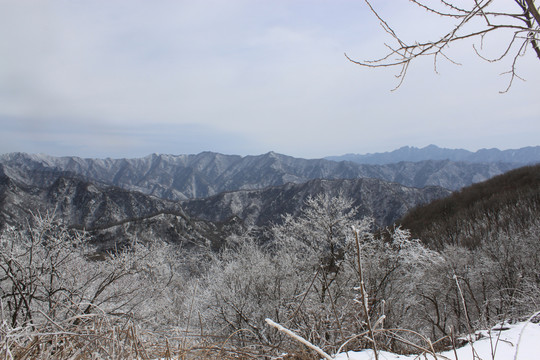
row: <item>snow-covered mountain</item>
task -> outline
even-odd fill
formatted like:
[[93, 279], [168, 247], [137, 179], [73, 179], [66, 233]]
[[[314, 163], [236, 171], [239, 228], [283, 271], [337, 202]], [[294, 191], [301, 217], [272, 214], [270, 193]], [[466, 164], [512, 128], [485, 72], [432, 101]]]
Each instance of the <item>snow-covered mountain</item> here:
[[205, 199], [194, 199], [181, 203], [96, 182], [89, 182], [76, 177], [67, 177], [60, 175], [53, 181], [41, 171], [29, 171], [28, 177], [49, 183], [42, 186], [22, 184], [5, 174], [0, 176], [0, 226], [23, 224], [33, 214], [51, 212], [71, 227], [90, 231], [102, 248], [111, 248], [134, 237], [141, 239], [157, 238], [170, 242], [202, 245], [208, 238], [213, 246], [218, 246], [229, 233], [242, 229], [246, 225], [264, 226], [279, 222], [284, 213], [297, 214], [303, 206], [307, 197], [323, 192], [334, 194], [342, 193], [354, 200], [354, 206], [359, 207], [359, 217], [372, 216], [378, 225], [389, 225], [413, 207], [450, 194], [449, 190], [439, 187], [413, 188], [376, 179], [313, 180], [300, 184], [289, 183], [285, 185], [256, 190], [242, 190], [222, 193]]
[[127, 159], [88, 159], [17, 153], [0, 155], [0, 224], [21, 224], [33, 212], [53, 212], [70, 226], [93, 231], [106, 248], [132, 238], [161, 238], [168, 241], [190, 244], [201, 244], [209, 239], [214, 247], [219, 245], [227, 233], [234, 232], [246, 225], [262, 226], [278, 222], [285, 213], [297, 214], [307, 197], [321, 192], [342, 193], [355, 200], [361, 215], [373, 216], [378, 225], [389, 225], [411, 208], [447, 195], [452, 191], [492, 177], [518, 166], [504, 163], [473, 163], [433, 160], [382, 165], [363, 165], [350, 162], [338, 162], [322, 159], [313, 160], [299, 159], [271, 152], [263, 155], [243, 157], [206, 152], [195, 155], [151, 155], [143, 158]]
[[430, 160], [418, 162], [406, 162], [384, 165], [368, 165], [349, 162], [338, 162], [322, 159], [300, 159], [271, 152], [263, 155], [245, 157], [206, 152], [195, 155], [151, 155], [143, 158], [125, 159], [84, 159], [76, 157], [57, 157], [19, 153], [13, 153], [0, 156], [0, 170], [13, 179], [23, 184], [37, 186], [47, 186], [53, 183], [58, 176], [76, 176], [91, 181], [117, 186], [127, 190], [133, 190], [172, 200], [181, 200], [207, 197], [226, 191], [257, 189], [289, 183], [302, 183], [314, 179], [340, 179], [373, 178], [394, 182], [411, 187], [440, 186], [452, 190], [459, 189], [470, 184], [488, 179], [518, 166], [510, 163], [475, 163], [455, 162], [447, 160]]
[[[4, 174], [0, 176], [0, 229], [7, 225], [23, 227], [33, 215], [52, 214], [70, 227], [88, 231], [93, 237], [99, 249], [106, 250], [121, 246], [134, 238], [143, 241], [152, 241], [156, 239], [173, 243], [180, 244], [185, 248], [205, 246], [218, 246], [228, 233], [224, 227], [227, 223], [217, 224], [191, 218], [186, 214], [178, 203], [137, 192], [85, 181], [77, 178], [58, 177], [52, 184], [42, 187], [24, 185]], [[229, 231], [235, 231], [234, 224]]]
[[326, 193], [335, 195], [342, 194], [354, 201], [353, 206], [357, 207], [359, 219], [368, 216], [373, 217], [377, 225], [386, 226], [391, 224], [411, 209], [419, 205], [428, 203], [436, 199], [449, 195], [450, 191], [440, 187], [429, 186], [422, 189], [407, 187], [397, 183], [392, 183], [377, 179], [361, 178], [357, 179], [324, 180], [316, 179], [300, 184], [289, 183], [285, 185], [256, 190], [242, 190], [231, 192], [226, 192], [204, 199], [194, 199], [183, 202], [182, 205], [187, 213], [191, 216], [209, 221], [218, 222], [224, 221], [232, 217], [238, 217], [250, 225], [265, 226], [275, 223], [280, 223], [282, 215], [288, 214], [297, 215], [309, 196], [315, 197], [318, 193]]

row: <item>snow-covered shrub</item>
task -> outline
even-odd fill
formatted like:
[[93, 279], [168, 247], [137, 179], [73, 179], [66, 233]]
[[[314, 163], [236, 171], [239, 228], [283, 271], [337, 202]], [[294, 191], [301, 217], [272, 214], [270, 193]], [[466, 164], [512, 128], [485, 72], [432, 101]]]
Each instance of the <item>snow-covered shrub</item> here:
[[352, 225], [357, 225], [356, 210], [352, 205], [353, 201], [340, 194], [333, 196], [326, 194], [320, 194], [307, 200], [306, 205], [298, 216], [287, 215], [281, 225], [273, 227], [273, 243], [278, 261], [286, 265], [287, 272], [294, 275], [299, 287], [294, 297], [298, 300], [294, 307], [294, 312], [289, 315], [288, 326], [298, 330], [303, 337], [321, 346], [336, 346], [340, 340], [357, 332], [361, 327], [362, 320], [358, 313], [360, 308], [354, 301], [356, 281], [357, 279], [354, 264], [354, 247]]
[[355, 211], [351, 206], [352, 202], [341, 196], [320, 195], [309, 199], [298, 217], [286, 216], [282, 225], [272, 227], [270, 243], [260, 244], [250, 235], [231, 237], [220, 255], [216, 257], [202, 283], [197, 300], [198, 309], [207, 324], [212, 324], [213, 330], [225, 334], [244, 329], [249, 331], [236, 332], [236, 340], [245, 342], [250, 340], [264, 344], [273, 343], [282, 337], [268, 329], [264, 320], [269, 317], [298, 330], [309, 340], [324, 345], [335, 346], [339, 339], [356, 332], [359, 322], [350, 321], [357, 317], [358, 307], [354, 302], [355, 277], [349, 256], [352, 234], [351, 229]]
[[[418, 240], [412, 239], [408, 231], [400, 228], [389, 229], [386, 239], [376, 238], [370, 233], [370, 221], [366, 220], [360, 224], [355, 219], [355, 209], [351, 207], [352, 201], [340, 196], [319, 195], [308, 200], [304, 209], [297, 217], [287, 215], [282, 224], [272, 227], [271, 242], [261, 245], [250, 235], [231, 237], [222, 253], [214, 259], [207, 274], [199, 285], [195, 306], [203, 321], [212, 331], [225, 336], [235, 332], [235, 339], [244, 345], [250, 341], [265, 344], [275, 343], [280, 337], [266, 328], [264, 320], [269, 318], [295, 331], [302, 337], [328, 351], [336, 350], [345, 341], [366, 330], [366, 317], [359, 302], [357, 288], [360, 283], [354, 239], [353, 224], [361, 236], [360, 255], [364, 270], [363, 276], [368, 297], [369, 318], [377, 320], [384, 315], [385, 320], [376, 326], [413, 329], [427, 335], [434, 334], [433, 309], [427, 299], [433, 290], [438, 298], [441, 292], [436, 289], [441, 285], [440, 278], [432, 274], [444, 260], [439, 253], [428, 249]], [[370, 347], [369, 342], [361, 337], [348, 343], [351, 348]], [[379, 340], [386, 347], [396, 346], [391, 339], [381, 336]], [[454, 290], [451, 283], [447, 288]]]
[[44, 318], [54, 319], [60, 321], [78, 315], [98, 312], [118, 315], [127, 314], [141, 316], [156, 312], [155, 302], [148, 304], [164, 287], [171, 277], [172, 273], [165, 255], [171, 253], [170, 249], [143, 246], [134, 242], [130, 247], [114, 253], [96, 254], [89, 244], [89, 239], [85, 233], [71, 230], [49, 215], [42, 216], [36, 215], [25, 229], [9, 227], [2, 232], [0, 243], [0, 293], [3, 311], [12, 326], [21, 326], [35, 323]]
[[236, 338], [245, 341], [252, 339], [264, 344], [269, 344], [266, 334], [267, 330], [264, 325], [264, 318], [271, 314], [279, 317], [284, 299], [284, 276], [280, 271], [279, 264], [250, 237], [247, 235], [235, 238], [236, 244], [228, 247], [218, 256], [214, 260], [208, 272], [201, 282], [201, 288], [199, 296], [194, 304], [197, 311], [202, 314], [209, 331], [225, 335], [238, 331]]

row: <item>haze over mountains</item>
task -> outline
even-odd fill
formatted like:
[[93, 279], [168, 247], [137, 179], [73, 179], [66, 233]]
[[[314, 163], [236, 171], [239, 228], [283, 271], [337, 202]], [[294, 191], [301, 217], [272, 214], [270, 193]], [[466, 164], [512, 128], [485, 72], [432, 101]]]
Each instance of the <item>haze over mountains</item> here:
[[462, 149], [450, 149], [437, 147], [436, 145], [430, 145], [423, 148], [405, 146], [391, 152], [367, 154], [348, 154], [340, 156], [330, 156], [325, 159], [337, 161], [351, 161], [364, 164], [389, 164], [403, 161], [410, 162], [414, 162], [428, 160], [446, 160], [477, 163], [500, 162], [527, 164], [535, 163], [540, 161], [540, 146], [530, 147], [526, 147], [518, 149], [500, 150], [495, 148], [489, 149], [481, 149], [475, 152]]
[[[245, 157], [207, 152], [194, 155], [150, 155], [143, 158], [127, 159], [88, 159], [19, 153], [0, 155], [0, 226], [23, 223], [31, 213], [50, 211], [73, 227], [89, 229], [99, 238], [104, 248], [111, 247], [135, 237], [150, 239], [156, 237], [170, 241], [200, 246], [209, 241], [214, 245], [218, 244], [229, 234], [250, 226], [266, 226], [280, 221], [282, 214], [297, 214], [308, 197], [323, 192], [334, 194], [342, 193], [353, 199], [359, 210], [359, 217], [373, 216], [378, 226], [390, 225], [410, 209], [448, 195], [455, 190], [490, 178], [522, 165], [523, 161], [540, 162], [538, 147], [517, 150], [512, 153], [498, 152], [500, 157], [493, 156], [494, 161], [481, 163], [445, 160], [427, 160], [379, 165], [321, 159], [300, 159], [271, 152], [263, 155]], [[403, 148], [395, 151], [403, 156], [405, 152], [435, 156], [439, 153], [450, 154], [449, 150], [431, 146], [423, 149]], [[389, 159], [389, 154], [373, 154], [372, 159], [384, 157]], [[455, 156], [462, 154], [462, 150], [456, 150]], [[508, 158], [513, 162], [500, 162]]]

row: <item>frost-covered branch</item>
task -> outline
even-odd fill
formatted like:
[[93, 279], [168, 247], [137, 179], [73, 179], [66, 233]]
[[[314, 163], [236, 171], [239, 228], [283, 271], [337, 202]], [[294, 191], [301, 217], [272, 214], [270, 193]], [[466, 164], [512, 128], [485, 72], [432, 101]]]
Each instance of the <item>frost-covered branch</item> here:
[[434, 69], [437, 73], [437, 62], [441, 57], [453, 63], [458, 64], [448, 56], [447, 51], [452, 43], [459, 42], [470, 39], [479, 39], [482, 44], [487, 34], [505, 32], [513, 35], [511, 39], [500, 56], [490, 59], [480, 54], [475, 46], [474, 50], [481, 58], [490, 62], [501, 61], [507, 57], [511, 59], [510, 69], [505, 73], [510, 75], [509, 85], [505, 92], [510, 88], [514, 79], [521, 79], [517, 73], [517, 59], [525, 53], [525, 49], [530, 46], [540, 61], [540, 14], [534, 0], [514, 0], [514, 6], [508, 1], [505, 10], [492, 9], [500, 4], [492, 0], [474, 0], [468, 9], [458, 5], [452, 1], [442, 0], [428, 3], [418, 0], [410, 0], [413, 4], [425, 10], [430, 14], [456, 20], [450, 29], [433, 41], [416, 41], [408, 43], [391, 27], [387, 19], [377, 11], [370, 0], [364, 0], [370, 10], [379, 21], [385, 32], [389, 34], [395, 45], [384, 44], [388, 50], [384, 56], [371, 60], [357, 60], [345, 55], [348, 60], [355, 64], [367, 67], [396, 67], [400, 69], [397, 75], [398, 83], [394, 90], [400, 87], [406, 77], [410, 63], [421, 57], [433, 57]]

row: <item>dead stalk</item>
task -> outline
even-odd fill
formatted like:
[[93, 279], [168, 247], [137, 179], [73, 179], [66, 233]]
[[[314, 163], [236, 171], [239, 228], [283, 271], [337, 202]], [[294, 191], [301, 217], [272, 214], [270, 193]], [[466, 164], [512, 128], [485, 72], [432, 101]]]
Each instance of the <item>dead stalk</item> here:
[[363, 273], [360, 250], [360, 242], [358, 236], [358, 230], [354, 229], [356, 248], [356, 252], [358, 267], [358, 271], [360, 282], [360, 286], [361, 302], [364, 312], [368, 329], [369, 340], [370, 340], [372, 344], [372, 348], [374, 352], [375, 360], [378, 360], [378, 353], [376, 341], [374, 336], [374, 332], [372, 327], [369, 313], [368, 296], [365, 287]]

